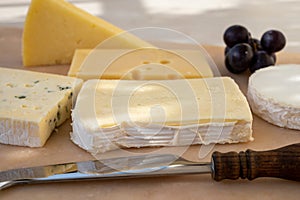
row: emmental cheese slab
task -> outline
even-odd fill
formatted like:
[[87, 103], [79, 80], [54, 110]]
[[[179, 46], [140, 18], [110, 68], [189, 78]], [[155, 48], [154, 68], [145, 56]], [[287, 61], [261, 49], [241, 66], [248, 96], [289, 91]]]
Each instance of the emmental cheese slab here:
[[23, 146], [35, 147], [39, 147], [43, 146], [53, 130], [64, 122], [70, 115], [74, 98], [78, 92], [82, 84], [82, 80], [65, 76], [19, 70], [4, 68], [0, 68], [0, 143]]
[[100, 152], [103, 152], [120, 148], [160, 146], [175, 146], [196, 144], [227, 143], [247, 142], [252, 140], [252, 116], [246, 99], [235, 82], [230, 77], [215, 77], [217, 78], [194, 79], [164, 80], [149, 81], [115, 80], [89, 80], [84, 83], [83, 87], [78, 96], [75, 108], [72, 113], [73, 124], [73, 131], [71, 135], [73, 142], [95, 155]]
[[247, 95], [250, 104], [253, 112], [268, 122], [278, 126], [293, 129], [300, 130], [300, 65], [296, 64], [287, 64], [285, 65], [281, 65], [260, 69], [250, 76]]
[[69, 2], [62, 0], [32, 0], [29, 8], [24, 26], [23, 39], [23, 62], [24, 66], [29, 66], [63, 64], [70, 64], [74, 53], [75, 49], [80, 48], [94, 48], [102, 42], [111, 37], [115, 37], [104, 47], [109, 48], [136, 48], [152, 46], [148, 43], [128, 33], [104, 20], [90, 14], [74, 6]]
[[76, 50], [68, 75], [74, 77], [80, 78], [84, 80], [101, 78], [102, 79], [115, 79], [138, 80], [152, 80], [169, 79], [192, 78], [202, 78], [213, 77], [213, 73], [204, 55], [198, 50], [168, 50], [156, 48], [143, 48], [134, 50], [126, 49], [80, 49]]

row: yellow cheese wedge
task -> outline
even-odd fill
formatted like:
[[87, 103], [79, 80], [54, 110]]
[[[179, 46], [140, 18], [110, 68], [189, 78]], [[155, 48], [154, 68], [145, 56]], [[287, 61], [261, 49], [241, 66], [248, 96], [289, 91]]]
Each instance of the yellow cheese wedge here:
[[93, 50], [89, 49], [80, 49], [76, 50], [68, 75], [86, 80], [91, 79], [116, 79], [139, 80], [179, 79], [182, 78], [198, 78], [213, 77], [213, 73], [209, 65], [201, 51], [191, 50], [166, 50], [155, 48], [145, 48], [141, 49], [129, 50], [124, 49], [112, 50], [97, 49]]
[[134, 80], [89, 80], [85, 82], [78, 96], [75, 107], [72, 112], [73, 126], [71, 137], [74, 142], [91, 153], [103, 152], [123, 147], [169, 146], [187, 145], [194, 144], [227, 143], [247, 142], [252, 140], [252, 115], [249, 106], [245, 97], [239, 89], [238, 85], [230, 77], [214, 77], [216, 78], [192, 79], [140, 81]]
[[114, 48], [136, 48], [148, 46], [152, 46], [150, 44], [132, 35], [113, 25], [74, 6], [68, 2], [63, 0], [32, 0], [26, 19], [24, 27], [23, 40], [23, 62], [24, 66], [46, 65], [61, 64], [70, 64], [74, 53], [75, 49], [80, 48], [94, 48], [101, 42], [113, 36], [116, 36], [111, 47]]

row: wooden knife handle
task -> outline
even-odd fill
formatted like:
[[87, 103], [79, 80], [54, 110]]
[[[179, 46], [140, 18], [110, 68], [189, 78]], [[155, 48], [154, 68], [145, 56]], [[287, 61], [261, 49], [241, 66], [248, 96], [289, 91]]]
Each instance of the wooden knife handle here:
[[300, 143], [299, 143], [272, 150], [266, 151], [257, 151], [249, 150], [238, 152], [230, 152], [226, 153], [214, 152], [212, 156], [212, 176], [214, 180], [219, 181], [226, 179], [237, 179], [239, 178], [252, 180], [259, 177], [273, 177], [297, 181], [300, 181]]

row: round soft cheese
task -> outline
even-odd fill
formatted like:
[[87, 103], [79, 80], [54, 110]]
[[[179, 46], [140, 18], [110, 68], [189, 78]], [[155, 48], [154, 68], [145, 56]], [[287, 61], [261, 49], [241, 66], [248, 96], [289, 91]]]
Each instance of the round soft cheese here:
[[251, 75], [249, 80], [248, 87], [247, 97], [252, 110], [255, 114], [267, 121], [278, 126], [287, 128], [300, 130], [300, 65], [292, 64], [287, 65], [280, 65], [264, 68], [257, 71]]

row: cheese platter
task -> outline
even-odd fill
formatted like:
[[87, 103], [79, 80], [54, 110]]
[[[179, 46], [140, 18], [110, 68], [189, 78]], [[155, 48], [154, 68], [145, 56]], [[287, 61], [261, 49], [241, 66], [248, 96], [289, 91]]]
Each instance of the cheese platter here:
[[[190, 176], [159, 178], [146, 178], [131, 180], [116, 180], [80, 182], [49, 184], [20, 186], [1, 191], [0, 194], [3, 199], [14, 199], [18, 198], [29, 199], [42, 197], [45, 199], [51, 199], [61, 197], [65, 199], [78, 199], [87, 198], [96, 199], [100, 197], [104, 199], [118, 198], [131, 199], [133, 192], [136, 198], [158, 198], [171, 197], [175, 199], [182, 199], [187, 195], [192, 198], [197, 198], [205, 193], [208, 198], [215, 198], [234, 199], [247, 198], [244, 193], [249, 193], [253, 194], [249, 198], [268, 198], [278, 199], [285, 198], [296, 199], [299, 194], [299, 183], [297, 182], [268, 178], [258, 179], [248, 183], [246, 180], [215, 182], [211, 180], [210, 175], [188, 175]], [[85, 161], [95, 159], [91, 155], [70, 141], [70, 134], [72, 129], [71, 125], [71, 120], [68, 120], [53, 133], [44, 147], [36, 148], [21, 147], [1, 144], [0, 149], [1, 171], [24, 167], [29, 167], [62, 163], [80, 161]], [[254, 115], [253, 126], [253, 142], [234, 144], [214, 145], [207, 154], [205, 150], [201, 145], [191, 146], [185, 151], [182, 156], [187, 159], [194, 161], [209, 161], [212, 151], [216, 150], [221, 152], [234, 151], [243, 151], [247, 149], [262, 150], [273, 149], [287, 145], [300, 142], [299, 131], [277, 127], [269, 123]], [[1, 51], [0, 60], [4, 67], [66, 75], [69, 69], [68, 65], [36, 67], [27, 68], [22, 67], [21, 50], [21, 41], [22, 29], [1, 27], [0, 29], [1, 37]], [[237, 83], [243, 92], [246, 93], [249, 74], [236, 75], [232, 74], [225, 69], [223, 62], [224, 57], [223, 55], [224, 47], [204, 45], [205, 48], [220, 69], [221, 74], [232, 77]], [[300, 54], [283, 52], [278, 54], [278, 63], [283, 64], [292, 63], [300, 63]], [[131, 152], [155, 152], [158, 148], [133, 149]], [[182, 152], [175, 147], [164, 148], [163, 153], [175, 153]], [[122, 152], [113, 151], [106, 153], [104, 157], [111, 157], [122, 156]], [[173, 44], [169, 45], [179, 48], [186, 48], [189, 44]], [[199, 152], [202, 153], [202, 159], [199, 158]], [[188, 194], [182, 194], [182, 191], [188, 191]]]
[[[240, 74], [231, 73], [225, 60], [224, 47], [217, 46], [203, 45], [204, 49], [214, 62], [221, 76], [227, 76], [227, 78], [212, 78], [212, 73], [207, 68], [199, 74], [187, 73], [181, 68], [177, 68], [185, 78], [197, 78], [189, 82], [195, 88], [205, 93], [207, 88], [199, 85], [203, 77], [208, 76], [208, 80], [215, 80], [223, 80], [223, 85], [230, 85], [231, 89], [226, 94], [237, 90], [234, 94], [227, 95], [228, 102], [232, 101], [242, 107], [236, 108], [229, 105], [226, 123], [235, 123], [240, 119], [242, 126], [246, 127], [245, 135], [239, 135], [242, 131], [237, 132], [237, 142], [225, 134], [227, 138], [208, 142], [198, 138], [198, 142], [192, 141], [188, 144], [207, 144], [205, 145], [179, 145], [181, 140], [167, 142], [168, 145], [146, 145], [155, 143], [150, 140], [148, 144], [136, 143], [130, 143], [130, 138], [123, 143], [114, 143], [114, 148], [105, 149], [99, 143], [103, 138], [89, 146], [81, 138], [88, 138], [83, 133], [83, 129], [77, 129], [79, 118], [75, 118], [81, 104], [88, 104], [89, 102], [78, 103], [73, 110], [72, 119], [67, 119], [61, 109], [61, 101], [56, 100], [51, 102], [58, 105], [58, 110], [45, 110], [52, 118], [47, 116], [52, 123], [55, 119], [55, 125], [51, 125], [51, 130], [46, 128], [47, 134], [42, 131], [39, 134], [46, 134], [35, 138], [42, 138], [41, 142], [26, 138], [29, 133], [15, 138], [2, 134], [0, 149], [0, 171], [10, 170], [18, 168], [52, 165], [65, 163], [89, 161], [95, 158], [102, 159], [141, 154], [173, 154], [195, 162], [209, 162], [213, 151], [227, 152], [232, 151], [240, 152], [249, 149], [261, 151], [274, 149], [291, 144], [300, 142], [299, 130], [278, 127], [267, 122], [251, 112], [246, 100], [248, 81], [251, 74], [247, 71]], [[55, 41], [59, 35], [70, 36], [59, 30], [53, 30], [53, 26], [61, 26], [67, 30], [73, 30], [68, 25], [79, 21], [80, 30], [87, 24], [98, 33], [108, 30], [112, 31], [104, 34], [117, 34], [122, 31], [114, 26], [83, 13], [69, 4], [62, 6], [70, 17], [56, 7], [59, 1], [45, 1], [33, 0], [31, 9], [24, 29], [0, 27], [0, 63], [3, 68], [1, 80], [5, 80], [5, 87], [15, 88], [18, 81], [22, 79], [22, 72], [31, 82], [25, 84], [25, 89], [31, 88], [40, 83], [43, 78], [40, 74], [28, 71], [51, 73], [45, 80], [58, 75], [81, 76], [85, 73], [80, 67], [75, 65], [83, 61], [77, 61], [71, 64], [71, 57], [86, 56], [86, 50], [73, 50], [77, 49], [85, 49], [80, 45], [98, 39], [93, 36], [87, 41], [81, 39], [87, 33], [80, 31], [72, 34], [69, 41], [75, 41], [76, 45], [72, 47], [72, 42], [64, 45], [53, 43], [53, 47], [48, 42]], [[208, 175], [200, 176], [199, 175], [175, 177], [156, 177], [145, 179], [94, 181], [63, 183], [56, 183], [37, 185], [22, 185], [0, 191], [0, 195], [4, 199], [29, 199], [42, 197], [46, 199], [61, 197], [65, 199], [99, 198], [104, 199], [116, 198], [131, 199], [133, 192], [137, 199], [160, 198], [165, 197], [179, 199], [188, 197], [197, 198], [205, 193], [208, 198], [245, 198], [246, 193], [254, 193], [248, 198], [295, 198], [299, 195], [297, 182], [268, 178], [264, 178], [250, 182], [240, 180], [233, 182], [226, 180], [219, 183], [213, 182]], [[160, 46], [164, 42], [152, 41], [146, 42], [129, 34], [118, 38], [117, 42], [122, 44], [125, 48], [145, 46], [149, 47]], [[300, 55], [296, 53], [279, 52], [276, 58], [276, 64], [300, 64]], [[71, 86], [62, 86], [55, 81], [54, 87], [48, 82], [42, 87], [47, 92], [39, 98], [48, 100], [46, 93], [52, 93], [54, 88], [61, 92], [67, 92], [65, 98], [76, 93], [76, 89], [70, 93]], [[139, 71], [138, 77], [134, 71], [124, 79], [156, 79], [160, 69], [151, 66], [149, 71]], [[49, 3], [49, 12], [57, 12], [59, 16], [66, 17], [66, 21], [53, 17], [53, 24], [47, 24], [45, 30], [38, 26], [42, 20], [51, 20], [42, 12], [38, 11]], [[164, 43], [164, 45], [174, 49], [186, 49], [182, 52], [191, 56], [192, 51], [185, 51], [193, 48], [191, 44], [173, 43]], [[141, 110], [135, 109], [132, 116], [137, 118], [133, 123], [148, 123], [149, 117], [143, 115]], [[135, 97], [148, 95], [155, 99], [171, 99], [161, 89], [158, 94], [143, 92]], [[23, 114], [14, 113], [14, 108], [9, 108], [10, 104], [3, 103], [1, 109], [8, 110], [6, 115], [14, 120]], [[164, 54], [169, 60], [160, 60], [161, 64], [168, 64], [172, 67], [173, 62], [179, 62], [175, 56], [165, 52], [158, 55]], [[168, 128], [178, 126], [178, 120], [173, 121], [179, 115], [167, 115]], [[190, 126], [190, 122], [207, 123], [206, 118], [193, 118], [189, 116], [185, 116], [188, 120], [182, 122]], [[100, 90], [101, 98], [97, 101], [103, 101], [103, 91], [115, 84], [113, 80], [103, 81], [104, 88]], [[47, 43], [39, 43], [41, 35], [49, 34], [50, 29], [54, 31]], [[127, 125], [121, 120], [120, 126], [123, 132], [128, 126], [128, 135], [133, 134], [132, 127]], [[161, 73], [159, 78], [178, 79], [167, 71]], [[128, 90], [134, 82], [122, 80], [123, 88]], [[178, 80], [167, 83], [174, 88], [179, 88], [177, 84], [182, 85], [183, 81]], [[19, 125], [14, 122], [13, 129], [17, 135], [19, 129], [24, 129], [24, 125]], [[14, 99], [23, 100], [30, 96], [13, 94]], [[98, 55], [112, 55], [113, 50], [105, 51], [100, 50]], [[2, 123], [3, 133], [7, 133], [7, 129], [9, 123]], [[142, 106], [148, 98], [137, 100], [138, 106]], [[101, 111], [99, 117], [101, 123], [107, 119], [101, 117], [107, 115]], [[112, 120], [102, 125], [104, 129], [112, 125]], [[70, 104], [62, 106], [66, 112], [71, 110]], [[88, 112], [84, 106], [81, 112], [83, 117]], [[213, 124], [220, 123], [213, 113]], [[39, 37], [33, 38], [33, 34], [32, 30], [36, 30]], [[219, 85], [214, 89], [208, 88], [209, 92], [218, 91]], [[104, 75], [110, 77], [116, 73], [112, 71]], [[125, 63], [130, 63], [131, 57], [121, 61]], [[119, 149], [120, 147], [144, 147], [140, 148]], [[25, 109], [29, 106], [22, 103], [18, 105]], [[39, 80], [33, 80], [32, 76], [41, 76]], [[143, 52], [139, 55], [150, 55], [154, 53]], [[85, 128], [94, 127], [99, 121], [95, 123]], [[172, 104], [170, 113], [176, 110]], [[146, 58], [153, 63], [153, 57]], [[130, 71], [130, 65], [123, 69]], [[160, 80], [160, 84], [169, 82]], [[46, 127], [40, 123], [37, 127]], [[103, 141], [105, 145], [112, 141]], [[3, 94], [11, 94], [1, 90]], [[86, 93], [83, 100], [90, 94]], [[188, 63], [183, 63], [186, 67], [188, 68]], [[123, 76], [121, 71], [117, 76]], [[88, 80], [94, 74], [89, 74]], [[123, 108], [115, 107], [118, 111]], [[13, 83], [6, 83], [11, 79]], [[155, 102], [151, 105], [161, 104]], [[160, 124], [158, 117], [156, 123]], [[60, 38], [65, 42], [66, 38]], [[105, 107], [105, 101], [101, 108]], [[32, 148], [25, 146], [37, 146]], [[7, 99], [3, 96], [2, 101]], [[15, 114], [12, 118], [11, 113]]]

